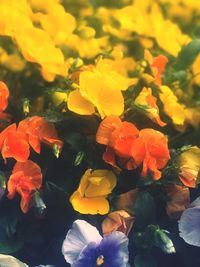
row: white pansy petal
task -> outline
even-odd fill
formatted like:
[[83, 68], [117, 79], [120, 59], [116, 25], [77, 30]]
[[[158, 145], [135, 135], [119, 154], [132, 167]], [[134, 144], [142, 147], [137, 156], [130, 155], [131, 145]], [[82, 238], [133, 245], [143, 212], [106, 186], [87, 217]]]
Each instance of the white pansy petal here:
[[62, 250], [63, 256], [64, 254], [65, 259], [68, 263], [73, 264], [78, 258], [80, 254], [84, 247], [88, 245], [91, 242], [101, 243], [102, 238], [97, 229], [93, 226], [83, 220], [76, 220], [73, 224], [71, 229], [69, 230], [63, 243]]
[[190, 205], [189, 207], [191, 208], [196, 207], [200, 207], [200, 197], [197, 197]]
[[29, 266], [24, 263], [20, 261], [12, 256], [0, 254], [0, 266], [11, 267], [27, 267]]
[[182, 237], [187, 244], [188, 242], [188, 244], [200, 247], [200, 207], [193, 207], [195, 208], [190, 208], [185, 210], [182, 215], [179, 222], [179, 227], [180, 237]]

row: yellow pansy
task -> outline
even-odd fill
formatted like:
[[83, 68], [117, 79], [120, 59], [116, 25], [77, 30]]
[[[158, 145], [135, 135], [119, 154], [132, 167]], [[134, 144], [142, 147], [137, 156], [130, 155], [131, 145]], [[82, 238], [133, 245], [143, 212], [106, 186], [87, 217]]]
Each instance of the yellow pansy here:
[[187, 108], [185, 109], [185, 113], [186, 123], [187, 123], [191, 125], [195, 128], [198, 128], [200, 125], [200, 109], [198, 108]]
[[4, 66], [8, 69], [14, 72], [18, 72], [23, 70], [25, 66], [25, 61], [21, 59], [19, 55], [15, 54], [8, 54], [4, 49], [0, 47], [0, 64]]
[[44, 11], [43, 12], [45, 13], [39, 12], [35, 14], [34, 13], [33, 19], [34, 19], [40, 23], [42, 28], [46, 31], [56, 44], [60, 44], [64, 43], [67, 38], [69, 38], [69, 35], [75, 30], [76, 26], [76, 21], [74, 17], [70, 14], [66, 12], [63, 6], [57, 1], [53, 1], [51, 0], [46, 3], [43, 1], [30, 1], [34, 8]]
[[178, 165], [180, 169], [179, 177], [182, 182], [185, 186], [191, 187], [195, 187], [197, 182], [198, 183], [199, 183], [200, 177], [200, 148], [196, 146], [193, 146], [181, 154], [178, 159]]
[[[180, 51], [182, 46], [190, 42], [191, 39], [187, 35], [183, 34], [177, 24], [165, 18], [161, 9], [157, 3], [153, 0], [143, 1], [139, 0], [135, 0], [133, 3], [127, 6], [120, 9], [116, 9], [108, 10], [100, 8], [97, 13], [97, 14], [104, 24], [103, 29], [108, 32], [123, 40], [131, 40], [132, 36], [132, 32], [138, 34], [138, 38], [143, 37], [149, 37], [154, 39], [160, 47], [166, 51], [173, 56], [177, 56], [178, 52]], [[113, 19], [116, 23], [112, 24]], [[167, 31], [165, 30], [167, 27]]]
[[192, 70], [193, 72], [194, 78], [193, 80], [195, 84], [200, 85], [200, 53], [196, 58], [192, 66]]
[[59, 2], [55, 0], [48, 1], [48, 3], [44, 5], [44, 1], [36, 0], [28, 1], [22, 0], [16, 1], [12, 0], [8, 1], [0, 1], [0, 8], [1, 12], [0, 21], [0, 35], [10, 36], [15, 43], [16, 43], [24, 58], [28, 61], [39, 64], [41, 69], [41, 73], [46, 80], [53, 81], [56, 75], [66, 76], [68, 69], [68, 67], [65, 61], [63, 53], [60, 48], [56, 47], [56, 43], [60, 42], [67, 38], [75, 28], [76, 24], [74, 17], [67, 13]]
[[[134, 71], [137, 65], [135, 60], [131, 57], [124, 57], [124, 54], [122, 48], [115, 46], [117, 47], [114, 47], [112, 52], [111, 55], [114, 58], [105, 58], [97, 62], [97, 69], [104, 72], [105, 73], [108, 71], [112, 70], [124, 76], [128, 77], [128, 72], [133, 71]], [[134, 79], [132, 79], [132, 80], [134, 84]]]
[[102, 169], [92, 171], [90, 168], [84, 174], [81, 179], [78, 189], [74, 192], [70, 198], [70, 201], [74, 209], [80, 213], [85, 214], [105, 214], [109, 212], [109, 203], [107, 199], [106, 199], [116, 185], [116, 178], [115, 174], [111, 171], [107, 170], [100, 170]]
[[172, 120], [175, 125], [183, 125], [185, 120], [185, 115], [184, 111], [185, 109], [184, 105], [183, 105], [179, 103], [177, 98], [174, 94], [172, 90], [167, 86], [160, 86], [161, 93], [159, 95], [164, 107], [164, 111]]
[[97, 61], [96, 68], [94, 67], [92, 71], [81, 71], [79, 78], [79, 89], [73, 91], [69, 94], [68, 101], [68, 108], [72, 111], [79, 114], [84, 115], [90, 115], [94, 113], [96, 108], [102, 118], [103, 118], [112, 114], [118, 116], [122, 114], [124, 109], [124, 101], [123, 96], [121, 91], [127, 89], [130, 85], [134, 83], [134, 80], [125, 77], [121, 75], [117, 72], [111, 69], [111, 66], [102, 60]]
[[[94, 57], [103, 52], [106, 48], [107, 51], [109, 47], [108, 41], [108, 37], [106, 36], [101, 37], [97, 38], [92, 36], [87, 36], [87, 35], [92, 33], [87, 32], [83, 33], [82, 31], [82, 36], [82, 37], [76, 34], [71, 34], [69, 38], [65, 41], [65, 45], [69, 48], [78, 52], [80, 57], [83, 58], [87, 58], [89, 59]], [[94, 35], [94, 34], [95, 33], [91, 34]], [[85, 33], [85, 36], [83, 36], [84, 35]]]
[[160, 118], [159, 113], [159, 109], [156, 103], [157, 101], [156, 96], [155, 98], [152, 94], [152, 90], [153, 89], [144, 87], [138, 96], [135, 100], [134, 104], [140, 108], [150, 119], [162, 127], [166, 125]]

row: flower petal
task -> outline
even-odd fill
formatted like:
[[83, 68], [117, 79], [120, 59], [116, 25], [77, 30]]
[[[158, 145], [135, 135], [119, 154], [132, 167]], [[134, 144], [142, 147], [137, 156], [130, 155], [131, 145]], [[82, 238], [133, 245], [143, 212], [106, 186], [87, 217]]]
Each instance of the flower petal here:
[[15, 257], [7, 255], [0, 254], [0, 262], [1, 266], [10, 267], [27, 267], [29, 266], [24, 263], [15, 258]]
[[72, 111], [81, 115], [90, 115], [94, 113], [95, 111], [93, 104], [81, 95], [81, 93], [77, 90], [73, 91], [69, 94], [69, 95], [67, 103], [68, 109]]
[[200, 207], [196, 207], [194, 208], [190, 208], [184, 211], [180, 219], [179, 223], [178, 227], [179, 226], [180, 235], [184, 240], [188, 244], [200, 247]]
[[86, 246], [91, 242], [100, 243], [102, 239], [102, 238], [97, 229], [93, 226], [83, 220], [76, 220], [73, 224], [71, 229], [68, 232], [62, 246], [62, 252], [64, 256], [66, 261], [71, 264], [73, 264], [77, 261], [80, 254], [84, 248]]

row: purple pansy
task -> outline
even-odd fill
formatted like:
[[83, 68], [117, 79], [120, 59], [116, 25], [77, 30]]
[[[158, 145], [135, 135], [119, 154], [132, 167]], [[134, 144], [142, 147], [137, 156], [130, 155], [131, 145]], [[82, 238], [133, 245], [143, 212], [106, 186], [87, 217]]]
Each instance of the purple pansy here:
[[97, 266], [106, 267], [128, 267], [128, 239], [126, 235], [122, 233], [117, 231], [110, 234], [104, 237], [101, 236], [96, 228], [85, 221], [81, 220], [76, 220], [73, 224], [72, 229], [69, 230], [65, 239], [63, 243], [62, 251], [65, 258], [67, 262], [71, 264], [72, 267], [93, 267]]
[[180, 219], [179, 224], [179, 230], [180, 234], [179, 234], [184, 240], [188, 244], [200, 247], [200, 198], [198, 198], [192, 203], [191, 203], [190, 207], [184, 211]]

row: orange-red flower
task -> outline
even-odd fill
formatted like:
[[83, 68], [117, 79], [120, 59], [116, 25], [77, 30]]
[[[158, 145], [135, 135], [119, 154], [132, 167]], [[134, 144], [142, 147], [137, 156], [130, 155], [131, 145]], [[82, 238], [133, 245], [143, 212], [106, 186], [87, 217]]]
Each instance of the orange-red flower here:
[[9, 126], [0, 133], [0, 148], [2, 155], [2, 156], [4, 159], [9, 158], [13, 158], [17, 160], [18, 161], [23, 162], [27, 160], [30, 154], [29, 145], [26, 139], [26, 135], [22, 132], [18, 132], [17, 129], [16, 124], [14, 123]]
[[43, 118], [38, 116], [34, 116], [25, 119], [20, 122], [18, 127], [18, 131], [26, 134], [28, 141], [30, 145], [35, 151], [35, 152], [40, 153], [41, 146], [41, 142], [46, 144], [50, 146], [51, 147], [56, 144], [57, 145], [59, 150], [61, 150], [63, 143], [58, 137], [57, 132], [53, 124], [49, 122], [48, 122]]
[[[11, 117], [8, 113], [2, 112], [7, 108], [8, 102], [9, 92], [8, 88], [4, 82], [0, 81], [0, 120], [2, 120], [6, 122], [10, 122], [11, 121]], [[0, 128], [4, 127], [3, 126], [3, 125], [0, 121]]]
[[142, 172], [141, 174], [145, 177], [149, 170], [152, 174], [154, 179], [156, 180], [160, 179], [161, 175], [161, 171], [160, 170], [164, 168], [170, 158], [168, 147], [168, 143], [167, 139], [161, 132], [150, 129], [146, 128], [148, 129], [144, 129], [139, 132], [139, 136], [134, 142], [132, 148], [132, 156], [136, 166], [143, 164]]
[[21, 195], [21, 200], [20, 205], [21, 209], [24, 213], [28, 212], [28, 211], [30, 207], [30, 201], [32, 196], [32, 192], [37, 189], [40, 189], [42, 184], [42, 175], [40, 167], [37, 164], [30, 160], [25, 161], [27, 162], [17, 162], [14, 167], [11, 175], [8, 182], [8, 193], [7, 197], [10, 199], [13, 199], [16, 193], [16, 192]]
[[117, 116], [111, 115], [102, 121], [99, 127], [96, 135], [96, 139], [98, 143], [102, 144], [107, 145], [107, 147], [106, 151], [103, 156], [103, 159], [110, 164], [114, 166], [116, 166], [116, 157], [118, 157], [119, 161], [123, 164], [124, 164], [127, 169], [131, 169], [133, 168], [131, 160], [131, 149], [133, 142], [136, 138], [137, 137], [139, 132], [137, 128], [131, 123], [124, 121], [123, 123]]
[[149, 50], [145, 50], [144, 54], [144, 58], [146, 59], [150, 66], [154, 77], [155, 78], [155, 82], [157, 85], [161, 85], [162, 83], [162, 73], [164, 72], [166, 64], [167, 64], [168, 60], [168, 58], [166, 56], [162, 55], [156, 56], [158, 57], [153, 57]]
[[8, 103], [9, 92], [8, 88], [4, 82], [0, 81], [0, 112], [4, 111], [7, 107]]
[[153, 178], [156, 180], [161, 177], [161, 173], [159, 170], [165, 167], [170, 157], [167, 142], [167, 138], [160, 132], [156, 131], [152, 129], [144, 129], [140, 131], [136, 128], [134, 124], [125, 121], [123, 122], [117, 117], [112, 115], [103, 120], [100, 125], [97, 132], [96, 137], [96, 141], [101, 144], [107, 145], [106, 151], [103, 155], [103, 159], [108, 163], [117, 168], [117, 161], [122, 166], [128, 170], [139, 167], [143, 163], [143, 167], [141, 175], [146, 177], [148, 171], [152, 172]]

